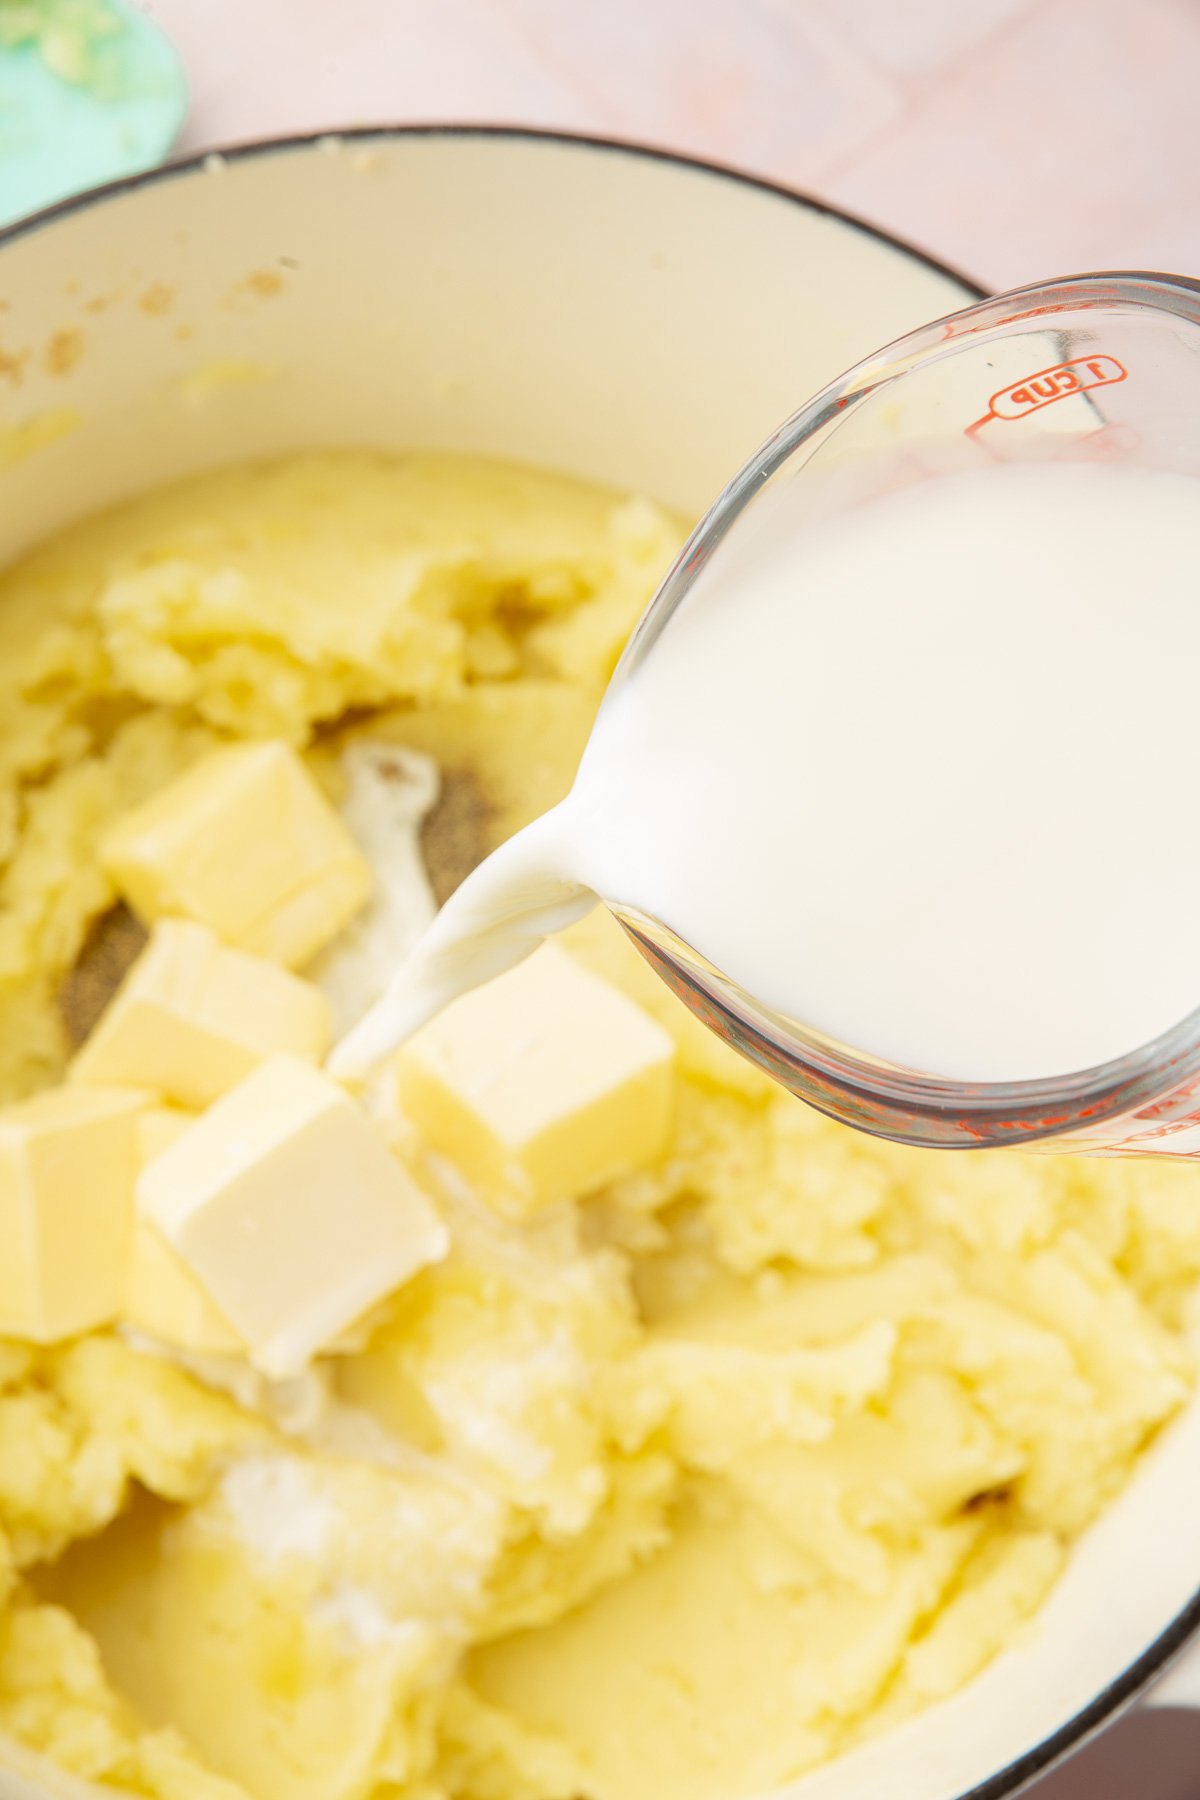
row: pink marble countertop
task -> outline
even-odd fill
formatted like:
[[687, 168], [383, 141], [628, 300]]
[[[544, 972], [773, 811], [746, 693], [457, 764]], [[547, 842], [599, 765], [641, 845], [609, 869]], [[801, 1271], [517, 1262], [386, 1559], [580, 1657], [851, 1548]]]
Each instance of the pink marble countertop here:
[[1200, 0], [429, 0], [141, 0], [182, 51], [193, 91], [181, 152], [251, 137], [360, 123], [463, 120], [529, 124], [637, 139], [718, 159], [809, 191], [907, 236], [994, 288], [1085, 269], [1143, 267], [1200, 275]]

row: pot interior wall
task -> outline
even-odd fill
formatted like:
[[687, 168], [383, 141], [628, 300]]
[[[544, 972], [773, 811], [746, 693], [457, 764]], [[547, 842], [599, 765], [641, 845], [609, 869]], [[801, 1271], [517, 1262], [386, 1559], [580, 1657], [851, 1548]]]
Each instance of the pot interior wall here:
[[823, 382], [888, 339], [971, 298], [956, 281], [847, 221], [730, 176], [620, 149], [516, 135], [422, 133], [333, 139], [207, 161], [47, 217], [0, 246], [0, 563], [66, 521], [131, 492], [217, 462], [305, 446], [412, 445], [493, 453], [566, 469], [699, 511], [761, 438]]

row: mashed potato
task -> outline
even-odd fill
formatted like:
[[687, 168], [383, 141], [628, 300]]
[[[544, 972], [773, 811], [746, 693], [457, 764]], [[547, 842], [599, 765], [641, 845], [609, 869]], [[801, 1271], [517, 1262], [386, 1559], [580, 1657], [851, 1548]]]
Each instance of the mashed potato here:
[[[27, 1773], [50, 1764], [108, 1790], [166, 1800], [724, 1800], [771, 1788], [970, 1679], [1041, 1603], [1073, 1539], [1118, 1490], [1143, 1446], [1191, 1390], [1183, 1315], [1200, 1266], [1200, 1212], [1187, 1168], [903, 1150], [855, 1136], [792, 1100], [703, 1032], [599, 914], [568, 934], [574, 953], [624, 986], [676, 1036], [681, 1067], [674, 1137], [662, 1162], [513, 1227], [454, 1185], [442, 1197], [454, 1249], [371, 1318], [356, 1348], [275, 1389], [214, 1358], [180, 1367], [118, 1329], [50, 1350], [0, 1345], [0, 1759]], [[364, 730], [436, 756], [444, 784], [424, 845], [440, 897], [488, 847], [563, 794], [621, 643], [681, 537], [677, 524], [646, 503], [482, 461], [338, 453], [210, 474], [68, 532], [0, 581], [0, 1091], [10, 1100], [57, 1078], [139, 938], [96, 865], [95, 842], [109, 822], [229, 736], [283, 736], [301, 748], [336, 800], [341, 744]]]

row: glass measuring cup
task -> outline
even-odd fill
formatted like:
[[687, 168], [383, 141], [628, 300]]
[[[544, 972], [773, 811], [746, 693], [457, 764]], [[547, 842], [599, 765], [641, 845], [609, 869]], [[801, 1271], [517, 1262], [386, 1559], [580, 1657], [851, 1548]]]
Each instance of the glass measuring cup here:
[[[798, 531], [833, 520], [852, 522], [855, 509], [876, 497], [992, 464], [1104, 461], [1200, 475], [1200, 282], [1146, 274], [1099, 274], [1025, 288], [952, 315], [892, 344], [823, 390], [780, 428], [730, 484], [690, 539], [632, 638], [613, 679], [617, 691], [664, 637], [697, 576], [733, 552], [740, 523], [769, 489], [784, 494]], [[883, 1062], [763, 1006], [660, 922], [609, 900], [609, 905], [649, 963], [702, 1021], [811, 1105], [860, 1129], [910, 1144], [955, 1147], [1044, 1143], [1065, 1149], [1200, 1156], [1200, 1008], [1158, 1038], [1110, 1062], [1063, 1077], [1000, 1083], [955, 1081]]]

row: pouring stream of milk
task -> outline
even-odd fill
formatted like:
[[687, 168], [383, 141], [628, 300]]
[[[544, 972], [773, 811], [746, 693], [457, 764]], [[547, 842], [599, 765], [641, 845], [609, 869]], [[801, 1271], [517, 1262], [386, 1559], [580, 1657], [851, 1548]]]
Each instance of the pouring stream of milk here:
[[1087, 464], [1006, 465], [925, 482], [802, 532], [788, 526], [785, 492], [751, 508], [698, 577], [649, 653], [607, 694], [570, 796], [485, 861], [442, 909], [382, 999], [335, 1052], [335, 1073], [361, 1073], [456, 995], [506, 968], [602, 897], [662, 923], [759, 1002], [860, 1051], [931, 1074], [981, 1082], [1046, 1077], [1086, 1069], [1145, 1045], [1200, 1004], [1200, 835], [1195, 816], [1200, 743], [1200, 481], [1177, 473]]

